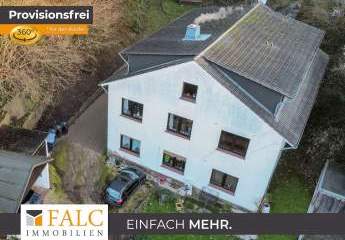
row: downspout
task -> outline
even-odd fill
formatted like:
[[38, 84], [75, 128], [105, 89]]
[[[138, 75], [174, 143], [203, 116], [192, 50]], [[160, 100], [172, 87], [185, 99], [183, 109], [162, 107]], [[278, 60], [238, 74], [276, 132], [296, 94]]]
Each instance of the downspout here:
[[50, 153], [49, 152], [47, 139], [45, 139], [44, 141], [45, 143], [45, 147], [46, 155], [49, 159], [50, 156]]
[[[129, 69], [129, 64], [127, 60], [126, 60], [122, 54], [124, 50], [127, 50], [125, 49], [121, 51], [120, 51], [118, 55], [120, 56], [120, 57], [126, 65], [127, 67], [126, 66], [127, 70], [126, 72], [128, 75]], [[101, 86], [102, 88], [105, 93], [108, 94], [108, 92], [107, 88], [102, 85]]]
[[295, 147], [291, 146], [287, 147], [284, 147], [280, 150], [282, 151], [286, 150], [290, 150], [297, 149]]
[[108, 92], [106, 88], [102, 85], [101, 86], [101, 87], [106, 94], [108, 94]]

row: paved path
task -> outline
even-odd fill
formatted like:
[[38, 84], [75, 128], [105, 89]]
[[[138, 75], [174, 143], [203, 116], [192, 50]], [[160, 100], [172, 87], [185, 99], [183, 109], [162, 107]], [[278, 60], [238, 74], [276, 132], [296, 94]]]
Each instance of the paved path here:
[[98, 153], [102, 153], [106, 150], [107, 122], [107, 94], [104, 93], [93, 102], [82, 114], [69, 129], [69, 133], [67, 137], [69, 141], [77, 143], [86, 148], [93, 150]]

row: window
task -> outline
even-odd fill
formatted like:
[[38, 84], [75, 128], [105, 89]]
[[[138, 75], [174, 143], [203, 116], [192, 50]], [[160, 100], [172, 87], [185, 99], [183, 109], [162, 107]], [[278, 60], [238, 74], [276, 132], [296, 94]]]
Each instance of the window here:
[[183, 88], [182, 94], [182, 98], [188, 99], [194, 101], [196, 100], [198, 86], [188, 83], [184, 83]]
[[245, 157], [249, 143], [250, 140], [246, 138], [224, 131], [222, 131], [221, 134], [218, 147], [219, 149], [227, 151], [235, 154], [243, 158]]
[[235, 193], [238, 182], [238, 178], [235, 177], [224, 173], [220, 171], [213, 169], [212, 172], [210, 182], [210, 184], [223, 189], [232, 193]]
[[140, 147], [141, 143], [140, 141], [129, 137], [125, 135], [121, 135], [121, 148], [125, 150], [129, 151], [138, 155], [140, 154]]
[[163, 154], [163, 158], [162, 163], [163, 165], [169, 168], [171, 168], [178, 171], [179, 172], [183, 173], [185, 168], [186, 159], [182, 157], [165, 151]]
[[185, 137], [190, 138], [192, 129], [193, 121], [176, 115], [169, 113], [168, 120], [167, 130], [169, 131]]
[[131, 118], [133, 118], [141, 121], [143, 116], [143, 104], [138, 103], [127, 99], [122, 98], [122, 114]]

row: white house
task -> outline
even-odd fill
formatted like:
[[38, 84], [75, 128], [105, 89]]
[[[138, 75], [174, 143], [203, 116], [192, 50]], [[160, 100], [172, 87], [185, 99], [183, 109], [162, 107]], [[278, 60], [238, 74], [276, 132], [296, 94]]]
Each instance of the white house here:
[[[329, 57], [318, 48], [324, 36], [323, 31], [274, 12], [266, 6], [259, 4], [253, 8], [241, 7], [235, 8], [218, 18], [219, 8], [206, 8], [193, 10], [151, 36], [126, 49], [121, 53], [126, 65], [101, 85], [108, 90], [108, 150], [122, 159], [181, 182], [192, 185], [194, 189], [205, 191], [223, 200], [248, 211], [257, 211], [267, 190], [271, 178], [283, 150], [289, 148], [297, 148], [317, 94]], [[200, 25], [195, 24], [198, 17], [202, 17]]]

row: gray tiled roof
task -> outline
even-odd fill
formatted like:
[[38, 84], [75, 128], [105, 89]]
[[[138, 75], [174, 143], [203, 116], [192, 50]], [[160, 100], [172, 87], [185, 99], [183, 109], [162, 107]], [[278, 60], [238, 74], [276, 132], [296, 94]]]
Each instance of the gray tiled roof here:
[[123, 65], [116, 71], [107, 79], [100, 84], [102, 85], [106, 85], [107, 83], [123, 79], [128, 78], [134, 76], [140, 75], [145, 73], [154, 71], [171, 66], [177, 65], [183, 63], [194, 60], [192, 58], [186, 57], [188, 58], [183, 58], [173, 61], [165, 63], [163, 63], [159, 65], [145, 69], [133, 72], [128, 72], [127, 70], [127, 66], [125, 65]]
[[295, 96], [302, 80], [303, 80], [324, 36], [324, 32], [316, 28], [287, 17], [275, 12], [264, 5], [259, 4], [253, 9], [210, 47], [206, 52], [202, 54], [205, 58], [214, 63], [282, 94], [291, 97]]
[[342, 164], [334, 162], [330, 162], [327, 167], [324, 176], [323, 180], [321, 184], [321, 188], [323, 189], [339, 195], [345, 198], [345, 164]]
[[47, 159], [44, 157], [33, 156], [22, 154], [4, 151], [0, 151], [0, 212], [7, 213], [16, 213], [22, 201], [23, 195], [26, 190], [26, 186], [28, 182], [32, 172], [34, 168], [43, 164], [47, 163]]
[[244, 103], [285, 138], [293, 146], [297, 147], [302, 136], [306, 124], [316, 98], [319, 86], [324, 74], [328, 61], [328, 56], [319, 49], [318, 52], [313, 61], [310, 69], [306, 76], [300, 85], [296, 95], [294, 98], [285, 98], [278, 114], [276, 117], [267, 111], [251, 96], [247, 94], [235, 85], [234, 82], [214, 67], [212, 67], [212, 63], [200, 57], [197, 61], [204, 69]]
[[242, 11], [233, 11], [235, 12], [227, 17], [227, 18], [200, 24], [202, 33], [212, 35], [205, 41], [183, 41], [186, 29], [186, 26], [194, 22], [194, 20], [203, 13], [210, 13], [218, 11], [220, 7], [207, 7], [195, 9], [187, 13], [159, 31], [144, 39], [136, 43], [122, 52], [124, 54], [148, 54], [171, 55], [197, 55], [214, 41], [225, 31], [230, 27], [246, 13], [247, 13], [251, 6], [245, 6]]

